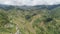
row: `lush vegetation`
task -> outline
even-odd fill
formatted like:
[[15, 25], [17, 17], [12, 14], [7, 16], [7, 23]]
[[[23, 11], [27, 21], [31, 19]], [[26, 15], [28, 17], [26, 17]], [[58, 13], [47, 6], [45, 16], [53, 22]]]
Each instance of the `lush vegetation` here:
[[[12, 33], [12, 34], [15, 34], [17, 30], [16, 30], [16, 25], [18, 26], [20, 34], [60, 34], [60, 8], [52, 9], [52, 10], [47, 10], [47, 9], [30, 9], [30, 10], [17, 10], [17, 9], [12, 9], [12, 10], [5, 11], [6, 10], [0, 9], [0, 34], [11, 34]], [[11, 26], [11, 25], [13, 25]], [[13, 26], [13, 27], [12, 27]]]

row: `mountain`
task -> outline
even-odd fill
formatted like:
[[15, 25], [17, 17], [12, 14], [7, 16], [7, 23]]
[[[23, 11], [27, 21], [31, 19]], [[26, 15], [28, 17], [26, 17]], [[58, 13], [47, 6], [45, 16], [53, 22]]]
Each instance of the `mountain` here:
[[0, 9], [9, 10], [15, 8], [14, 6], [10, 5], [6, 5], [0, 4]]
[[[0, 8], [1, 10], [2, 9], [1, 11], [0, 9], [0, 29], [0, 34], [21, 34], [19, 33], [24, 34], [60, 34], [60, 5], [43, 5], [29, 6], [25, 6], [27, 5], [22, 6], [18, 6], [6, 5], [0, 5]], [[7, 11], [6, 12], [5, 10], [9, 10]], [[3, 10], [4, 8], [4, 10], [3, 12]], [[22, 9], [23, 9], [23, 10], [22, 11]], [[31, 9], [31, 10], [30, 11], [30, 9]], [[27, 11], [26, 12], [26, 10], [27, 10]]]
[[60, 6], [60, 4], [56, 5], [41, 5], [29, 6], [23, 5], [25, 6], [18, 6], [8, 5], [0, 4], [0, 8], [6, 10], [14, 9], [15, 8], [19, 10], [21, 9], [26, 10], [33, 9], [37, 10], [35, 9], [46, 9], [50, 10]]
[[49, 10], [53, 9], [60, 6], [60, 4], [56, 5], [39, 5], [33, 6], [39, 9], [45, 9], [45, 8]]

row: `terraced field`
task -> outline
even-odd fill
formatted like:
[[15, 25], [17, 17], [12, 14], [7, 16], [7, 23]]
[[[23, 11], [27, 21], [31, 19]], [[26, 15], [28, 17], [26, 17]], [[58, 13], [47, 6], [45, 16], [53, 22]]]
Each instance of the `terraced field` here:
[[2, 9], [0, 11], [0, 34], [60, 34], [60, 10], [57, 10], [60, 9], [60, 8], [58, 8], [57, 9], [49, 10], [45, 9], [37, 10], [19, 10], [15, 9], [7, 11], [6, 11]]

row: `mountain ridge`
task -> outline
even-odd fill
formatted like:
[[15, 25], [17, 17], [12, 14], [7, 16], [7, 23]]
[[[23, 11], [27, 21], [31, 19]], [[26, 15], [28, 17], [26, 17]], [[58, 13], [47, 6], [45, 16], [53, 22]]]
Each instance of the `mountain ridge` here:
[[8, 10], [16, 8], [19, 9], [25, 9], [23, 10], [32, 9], [30, 8], [35, 9], [46, 9], [50, 10], [60, 6], [60, 4], [56, 5], [41, 5], [29, 6], [23, 5], [25, 6], [19, 6], [7, 5], [0, 4], [0, 9]]

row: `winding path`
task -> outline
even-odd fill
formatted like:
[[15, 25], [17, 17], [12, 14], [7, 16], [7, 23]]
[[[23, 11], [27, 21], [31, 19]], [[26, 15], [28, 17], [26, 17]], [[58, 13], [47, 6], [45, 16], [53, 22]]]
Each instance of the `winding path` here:
[[15, 34], [21, 34], [21, 33], [18, 27], [18, 23], [16, 26], [16, 30], [17, 30]]

